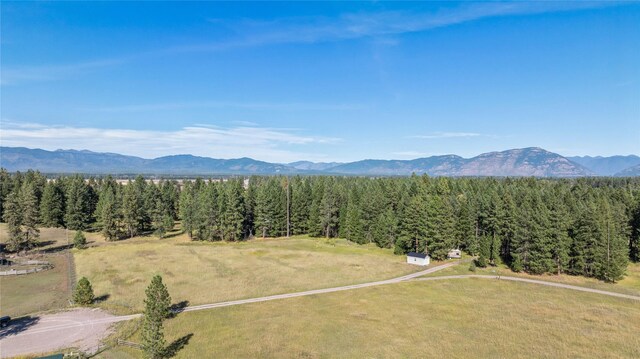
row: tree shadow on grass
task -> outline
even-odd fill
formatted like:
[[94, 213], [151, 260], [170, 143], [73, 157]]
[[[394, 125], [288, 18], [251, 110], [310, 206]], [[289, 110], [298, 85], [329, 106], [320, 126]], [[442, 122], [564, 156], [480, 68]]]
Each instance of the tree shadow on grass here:
[[16, 319], [12, 319], [7, 327], [0, 329], [0, 338], [8, 337], [9, 336], [16, 335], [26, 330], [36, 324], [37, 324], [41, 317], [24, 316]]
[[191, 333], [179, 338], [173, 342], [167, 347], [165, 349], [164, 358], [171, 358], [175, 356], [178, 352], [188, 344], [190, 340], [193, 335], [193, 333]]
[[189, 303], [190, 302], [186, 300], [171, 305], [170, 309], [171, 315], [170, 313], [170, 317], [174, 317], [178, 314], [184, 311], [184, 309], [188, 307]]
[[94, 303], [98, 303], [106, 301], [110, 296], [110, 294], [104, 294], [100, 296], [94, 298]]

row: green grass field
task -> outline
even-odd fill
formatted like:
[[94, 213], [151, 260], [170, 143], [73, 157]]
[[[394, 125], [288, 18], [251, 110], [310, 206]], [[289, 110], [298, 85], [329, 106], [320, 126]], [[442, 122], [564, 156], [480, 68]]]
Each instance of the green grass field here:
[[[165, 323], [167, 343], [192, 334], [188, 344], [178, 353], [177, 358], [221, 357], [226, 358], [397, 358], [420, 357], [565, 358], [640, 358], [640, 338], [637, 333], [640, 320], [640, 305], [634, 301], [523, 283], [502, 282], [478, 279], [461, 279], [453, 281], [423, 282], [418, 281], [350, 291], [245, 305], [181, 314]], [[103, 354], [103, 358], [139, 358], [142, 354], [136, 349], [118, 347]], [[129, 340], [139, 342], [139, 332]]]
[[188, 301], [192, 305], [247, 298], [380, 280], [403, 275], [423, 268], [406, 264], [403, 256], [394, 256], [390, 250], [380, 249], [372, 245], [362, 246], [340, 239], [330, 240], [299, 237], [288, 239], [259, 239], [235, 243], [213, 242], [191, 242], [182, 235], [167, 239], [143, 238], [105, 244], [80, 251], [74, 250], [77, 275], [89, 277], [96, 296], [109, 295], [108, 299], [98, 305], [116, 313], [129, 313], [142, 311], [144, 290], [154, 274], [161, 274], [168, 287], [174, 302]]

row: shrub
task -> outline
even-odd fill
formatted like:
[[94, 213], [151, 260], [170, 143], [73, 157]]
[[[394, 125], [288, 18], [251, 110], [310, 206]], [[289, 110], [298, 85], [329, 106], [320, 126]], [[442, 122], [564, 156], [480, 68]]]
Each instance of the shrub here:
[[86, 247], [86, 238], [83, 232], [81, 231], [76, 231], [74, 238], [74, 247], [78, 249], [82, 249]]
[[89, 281], [86, 277], [82, 277], [78, 282], [73, 295], [73, 300], [76, 304], [81, 305], [89, 305], [93, 302], [95, 298], [92, 287]]

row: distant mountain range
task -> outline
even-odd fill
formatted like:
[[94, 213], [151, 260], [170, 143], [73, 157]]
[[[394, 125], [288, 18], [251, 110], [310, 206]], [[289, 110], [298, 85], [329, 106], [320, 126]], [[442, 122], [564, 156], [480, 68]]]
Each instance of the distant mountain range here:
[[402, 176], [414, 173], [436, 176], [525, 176], [548, 177], [574, 177], [603, 175], [640, 176], [640, 156], [590, 157], [573, 157], [569, 158], [535, 147], [486, 153], [468, 159], [455, 155], [435, 156], [410, 160], [365, 160], [348, 163], [317, 163], [306, 161], [300, 161], [286, 164], [270, 163], [249, 158], [229, 159], [217, 159], [187, 155], [177, 155], [148, 159], [111, 153], [100, 153], [84, 150], [61, 150], [51, 151], [14, 147], [0, 147], [0, 166], [10, 171], [25, 171], [31, 168], [46, 173], [130, 174], [200, 175], [227, 174], [245, 175], [256, 174], [329, 174], [381, 176]]
[[605, 176], [610, 176], [615, 175], [629, 168], [640, 164], [640, 157], [635, 155], [629, 155], [627, 156], [618, 156], [604, 157], [598, 156], [594, 157], [588, 156], [567, 157], [568, 159], [589, 169], [598, 175]]

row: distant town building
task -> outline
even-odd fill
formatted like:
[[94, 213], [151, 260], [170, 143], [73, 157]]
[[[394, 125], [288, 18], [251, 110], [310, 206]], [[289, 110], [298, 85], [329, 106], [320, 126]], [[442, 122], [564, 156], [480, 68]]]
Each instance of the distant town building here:
[[461, 258], [462, 254], [460, 249], [453, 249], [449, 251], [447, 257], [451, 259], [456, 258]]
[[425, 266], [429, 265], [430, 263], [430, 258], [428, 255], [419, 253], [411, 252], [410, 251], [407, 255], [407, 263], [416, 265]]

